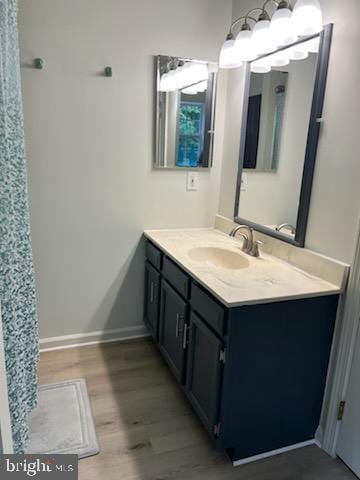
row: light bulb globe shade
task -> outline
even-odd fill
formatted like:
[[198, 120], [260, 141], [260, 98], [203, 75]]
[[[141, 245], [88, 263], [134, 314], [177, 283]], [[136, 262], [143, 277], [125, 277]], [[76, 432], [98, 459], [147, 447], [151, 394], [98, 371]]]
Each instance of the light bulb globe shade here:
[[160, 79], [159, 90], [161, 92], [166, 92], [167, 90], [167, 73], [166, 73], [162, 75]]
[[288, 54], [286, 51], [280, 51], [268, 57], [267, 56], [267, 60], [272, 67], [282, 67], [288, 65], [289, 65], [290, 62]]
[[207, 64], [203, 63], [195, 63], [194, 66], [194, 77], [196, 80], [196, 82], [204, 81], [208, 79], [208, 75], [209, 75]]
[[188, 62], [183, 65], [181, 72], [181, 78], [179, 84], [181, 81], [181, 87], [184, 88], [192, 84], [192, 62]]
[[305, 42], [304, 44], [306, 48], [306, 50], [310, 53], [317, 53], [319, 52], [320, 42], [320, 37], [315, 37], [317, 38], [314, 38]]
[[196, 95], [198, 92], [198, 90], [191, 86], [192, 87], [188, 87], [182, 90], [182, 94], [183, 93], [187, 95]]
[[236, 56], [240, 62], [252, 61], [257, 58], [257, 54], [254, 47], [254, 43], [252, 40], [252, 32], [249, 30], [241, 30], [236, 38], [235, 45]]
[[292, 14], [289, 8], [279, 8], [273, 15], [272, 19], [270, 23], [270, 30], [277, 46], [279, 47], [288, 45], [297, 41], [298, 37], [295, 31], [294, 26], [292, 20]]
[[290, 60], [296, 60], [294, 61], [306, 59], [309, 55], [309, 51], [307, 49], [305, 44], [298, 44], [288, 49], [287, 52], [288, 56]]
[[306, 36], [313, 35], [320, 32], [323, 28], [323, 24], [322, 13], [320, 5], [319, 0], [297, 0], [293, 10], [292, 19], [296, 33], [300, 36]]
[[267, 73], [271, 71], [271, 66], [267, 59], [261, 59], [251, 62], [250, 69], [252, 73], [260, 73], [262, 74]]
[[208, 82], [209, 81], [205, 80], [196, 85], [198, 92], [202, 93], [206, 91], [208, 87]]
[[254, 27], [252, 35], [252, 40], [254, 43], [254, 49], [258, 55], [264, 54], [276, 50], [276, 45], [271, 32], [270, 27], [270, 20], [259, 20]]
[[235, 48], [235, 39], [230, 39], [225, 41], [220, 52], [219, 67], [223, 69], [228, 69], [241, 67], [242, 63], [237, 59]]
[[166, 84], [167, 92], [172, 92], [176, 90], [177, 88], [176, 70], [171, 70], [167, 75], [167, 82]]
[[186, 67], [185, 69], [186, 64], [179, 66], [176, 71], [177, 79], [177, 85], [178, 89], [182, 89], [185, 85], [186, 87]]
[[190, 63], [189, 62], [190, 66], [188, 69], [187, 74], [187, 85], [191, 85], [195, 83], [196, 83], [196, 78], [197, 76], [196, 71], [196, 67], [195, 63], [191, 62]]

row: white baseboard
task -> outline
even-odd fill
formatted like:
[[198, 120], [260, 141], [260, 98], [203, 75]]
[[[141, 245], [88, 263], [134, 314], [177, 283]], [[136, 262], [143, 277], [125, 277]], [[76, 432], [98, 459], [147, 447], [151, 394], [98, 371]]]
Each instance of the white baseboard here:
[[122, 341], [145, 337], [149, 336], [148, 330], [146, 329], [145, 325], [139, 325], [139, 326], [119, 328], [80, 334], [76, 334], [46, 338], [40, 339], [40, 352], [70, 348], [81, 346], [113, 342], [118, 341]]
[[315, 439], [299, 443], [278, 449], [250, 457], [239, 460], [233, 462], [233, 466], [240, 466], [252, 462], [263, 459], [283, 453], [311, 445], [316, 445], [320, 447], [319, 442]]

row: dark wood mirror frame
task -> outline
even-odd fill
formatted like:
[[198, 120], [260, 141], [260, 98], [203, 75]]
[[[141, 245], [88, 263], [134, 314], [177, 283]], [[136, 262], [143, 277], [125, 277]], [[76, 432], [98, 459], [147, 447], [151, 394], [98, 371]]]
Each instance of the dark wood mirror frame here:
[[[245, 149], [246, 123], [247, 121], [248, 101], [250, 82], [250, 62], [247, 63], [245, 73], [244, 104], [242, 116], [242, 126], [236, 192], [234, 214], [234, 222], [247, 225], [255, 230], [299, 247], [304, 247], [309, 211], [318, 143], [321, 126], [327, 76], [330, 52], [333, 24], [328, 24], [323, 29], [320, 35], [320, 44], [317, 63], [313, 97], [308, 131], [299, 205], [296, 226], [296, 233], [294, 238], [265, 226], [238, 216], [240, 201], [240, 191]], [[310, 39], [318, 37], [318, 35], [314, 35], [292, 44], [294, 45]], [[288, 49], [290, 45], [278, 50]], [[264, 58], [269, 55], [265, 55], [259, 58]]]

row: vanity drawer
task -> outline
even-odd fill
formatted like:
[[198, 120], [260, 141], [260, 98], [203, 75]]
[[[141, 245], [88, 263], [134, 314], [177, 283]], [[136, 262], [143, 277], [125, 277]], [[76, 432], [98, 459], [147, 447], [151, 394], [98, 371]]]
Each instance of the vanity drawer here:
[[158, 249], [149, 241], [147, 241], [146, 246], [146, 256], [150, 263], [154, 266], [159, 270], [161, 270], [162, 262], [162, 256], [163, 256], [162, 252]]
[[163, 263], [163, 275], [168, 281], [184, 298], [188, 298], [189, 292], [190, 280], [187, 274], [183, 272], [181, 268], [176, 265], [173, 261], [166, 257], [165, 256]]
[[215, 331], [221, 335], [224, 335], [225, 331], [225, 309], [215, 300], [199, 286], [193, 282], [191, 290], [191, 298], [190, 302], [193, 310], [195, 310]]

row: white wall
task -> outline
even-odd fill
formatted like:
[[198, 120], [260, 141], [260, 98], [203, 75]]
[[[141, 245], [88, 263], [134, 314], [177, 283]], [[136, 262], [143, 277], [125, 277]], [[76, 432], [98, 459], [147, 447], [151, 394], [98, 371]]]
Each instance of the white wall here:
[[[193, 227], [210, 225], [218, 208], [222, 150], [222, 125], [223, 103], [219, 94], [218, 130], [215, 148], [214, 168], [210, 172], [201, 172], [199, 192], [185, 192], [186, 177], [184, 172], [155, 172], [151, 169], [153, 145], [153, 85], [154, 69], [152, 55], [165, 54], [216, 60], [231, 17], [231, 0], [184, 0], [180, 3], [175, 0], [76, 0], [19, 0], [19, 23], [22, 63], [22, 77], [29, 178], [32, 234], [35, 264], [41, 337], [47, 337], [142, 325], [143, 255], [139, 241], [145, 228]], [[42, 57], [46, 63], [42, 72], [28, 67], [34, 57]], [[110, 79], [100, 75], [106, 65], [113, 66], [114, 77]]]
[[[353, 254], [360, 210], [359, 183], [360, 179], [359, 142], [359, 125], [360, 97], [357, 93], [360, 85], [360, 57], [357, 52], [360, 41], [360, 31], [358, 23], [360, 16], [360, 2], [356, 0], [321, 0], [325, 23], [334, 23], [334, 32], [330, 60], [324, 111], [325, 122], [322, 129], [318, 151], [306, 242], [306, 247], [347, 262], [351, 261]], [[234, 101], [234, 88], [242, 89], [242, 76], [237, 72], [231, 72], [229, 76], [229, 89], [227, 93], [227, 114], [221, 196], [219, 209], [221, 214], [228, 216], [233, 214], [238, 156], [239, 120], [235, 118], [242, 107], [242, 103]], [[260, 4], [257, 0], [233, 0], [233, 18], [237, 18], [249, 9]]]

